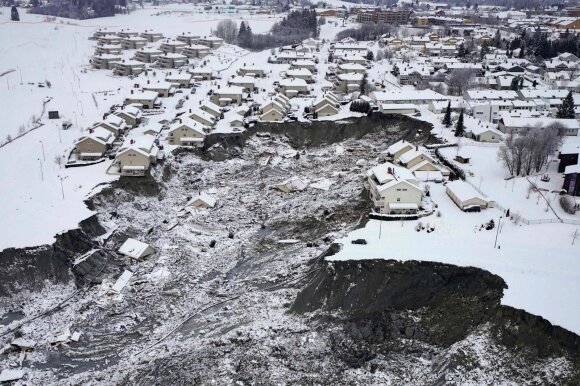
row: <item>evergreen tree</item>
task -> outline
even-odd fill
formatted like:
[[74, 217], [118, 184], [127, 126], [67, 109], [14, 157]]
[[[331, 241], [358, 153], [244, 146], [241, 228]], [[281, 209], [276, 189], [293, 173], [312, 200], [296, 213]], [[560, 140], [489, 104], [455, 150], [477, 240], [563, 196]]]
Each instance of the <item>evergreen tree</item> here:
[[395, 64], [393, 67], [392, 72], [391, 70], [392, 75], [397, 76], [399, 76], [400, 72], [400, 71], [397, 65]]
[[451, 104], [449, 100], [446, 110], [442, 123], [448, 128], [451, 126]]
[[14, 21], [20, 21], [19, 14], [16, 6], [12, 6], [11, 13], [11, 20]]
[[525, 46], [522, 45], [520, 49], [520, 51], [518, 56], [521, 60], [522, 59], [525, 57]]
[[366, 60], [371, 61], [375, 60], [374, 59], [374, 55], [373, 51], [368, 50], [370, 51], [367, 52], [366, 59]]
[[462, 42], [459, 46], [457, 53], [457, 57], [460, 58], [464, 58], [466, 55], [466, 51], [465, 47], [463, 43]]
[[481, 46], [480, 55], [480, 59], [483, 60], [487, 54], [489, 54], [490, 51], [489, 44], [486, 40]]
[[501, 48], [501, 34], [499, 30], [500, 29], [498, 29], [495, 34], [493, 40], [493, 46], [498, 47], [496, 48]]
[[463, 109], [460, 113], [456, 126], [455, 131], [455, 135], [456, 137], [460, 137], [463, 136], [465, 131], [464, 122]]
[[561, 106], [558, 108], [557, 115], [558, 118], [571, 119], [575, 119], [574, 101], [572, 92], [570, 91], [566, 97], [563, 101]]
[[368, 76], [366, 72], [365, 72], [363, 76], [363, 78], [361, 86], [361, 92], [362, 94], [366, 94], [367, 93], [369, 88], [368, 81]]
[[511, 82], [510, 87], [511, 90], [515, 91], [519, 91], [520, 87], [520, 78], [518, 77], [514, 77]]

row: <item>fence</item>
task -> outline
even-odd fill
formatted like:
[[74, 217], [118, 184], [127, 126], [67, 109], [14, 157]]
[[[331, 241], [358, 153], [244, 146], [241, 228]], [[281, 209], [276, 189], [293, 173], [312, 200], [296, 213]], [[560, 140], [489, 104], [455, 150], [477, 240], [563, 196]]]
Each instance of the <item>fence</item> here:
[[[524, 224], [529, 225], [541, 224], [552, 223], [561, 223], [573, 225], [580, 225], [580, 220], [555, 218], [556, 219], [528, 219], [520, 215], [519, 215], [518, 221]], [[470, 181], [464, 176], [458, 175], [467, 183], [471, 186], [479, 193], [485, 198], [488, 198], [487, 194], [485, 193], [478, 187]], [[435, 152], [439, 159], [445, 164], [449, 164], [456, 168], [451, 162], [441, 155], [439, 153], [438, 148], [436, 148]], [[494, 206], [505, 213], [507, 209], [495, 201], [494, 202]]]

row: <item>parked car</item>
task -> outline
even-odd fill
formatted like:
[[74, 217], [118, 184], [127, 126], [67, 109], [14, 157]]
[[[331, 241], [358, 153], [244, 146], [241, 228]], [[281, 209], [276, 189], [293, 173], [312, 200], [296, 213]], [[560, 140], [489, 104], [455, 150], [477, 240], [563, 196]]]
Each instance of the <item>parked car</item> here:
[[366, 239], [356, 239], [351, 241], [352, 244], [362, 245], [366, 245], [367, 243]]

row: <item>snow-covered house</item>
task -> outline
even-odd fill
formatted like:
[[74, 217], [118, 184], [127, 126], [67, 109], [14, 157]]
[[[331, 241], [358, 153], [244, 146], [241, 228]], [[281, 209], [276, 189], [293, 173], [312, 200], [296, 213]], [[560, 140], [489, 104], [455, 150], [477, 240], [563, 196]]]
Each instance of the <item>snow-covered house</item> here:
[[292, 69], [285, 72], [284, 77], [285, 78], [293, 78], [302, 79], [308, 83], [314, 83], [315, 80], [311, 71], [307, 69], [303, 68], [299, 69]]
[[202, 126], [211, 127], [215, 124], [216, 117], [213, 115], [205, 111], [200, 108], [196, 108], [194, 109], [190, 109], [189, 112], [188, 117], [202, 125]]
[[156, 92], [159, 97], [167, 97], [171, 96], [175, 94], [175, 87], [172, 83], [165, 81], [154, 83], [150, 83], [148, 82], [144, 87], [143, 85], [143, 90]]
[[188, 43], [181, 41], [171, 40], [167, 40], [162, 42], [159, 49], [165, 53], [180, 53], [188, 44]]
[[315, 73], [317, 71], [316, 64], [315, 62], [311, 60], [301, 59], [295, 61], [291, 63], [291, 69], [306, 69], [310, 71], [311, 73]]
[[130, 257], [134, 259], [141, 259], [154, 253], [155, 253], [155, 249], [150, 245], [132, 238], [128, 238], [121, 246], [118, 250], [120, 254]]
[[267, 76], [266, 75], [266, 71], [262, 68], [257, 66], [245, 66], [238, 69], [238, 75], [243, 76], [263, 77]]
[[419, 186], [416, 177], [409, 170], [391, 163], [384, 163], [374, 167], [367, 172], [367, 182], [372, 200], [376, 211], [382, 214], [405, 214], [416, 213], [419, 209], [423, 196], [423, 191]]
[[460, 180], [456, 180], [446, 184], [446, 192], [455, 204], [463, 211], [478, 210], [490, 207], [490, 201], [486, 199], [483, 195], [476, 191], [474, 187], [465, 182]]
[[503, 113], [499, 121], [499, 129], [504, 133], [512, 133], [517, 134], [532, 128], [545, 128], [554, 126], [560, 128], [562, 131], [563, 135], [572, 136], [578, 136], [580, 129], [580, 123], [575, 119], [562, 119], [547, 117], [528, 118], [524, 117], [514, 117], [509, 114]]
[[341, 74], [338, 74], [334, 82], [335, 88], [338, 92], [345, 93], [350, 93], [360, 91], [364, 76], [359, 73], [345, 73]]
[[192, 75], [194, 80], [201, 80], [205, 81], [214, 79], [213, 78], [213, 72], [211, 69], [207, 68], [198, 68], [200, 67], [189, 70], [189, 71]]
[[235, 76], [227, 81], [228, 86], [237, 86], [242, 87], [244, 92], [248, 93], [252, 93], [254, 90], [256, 86], [256, 80], [254, 77], [248, 76]]
[[387, 160], [397, 160], [403, 154], [411, 150], [415, 149], [415, 145], [410, 143], [405, 140], [401, 140], [389, 146], [386, 150], [382, 152], [382, 156]]
[[349, 73], [353, 73], [365, 75], [367, 71], [366, 67], [360, 64], [348, 63], [340, 63], [337, 67], [337, 72], [338, 74]]
[[145, 47], [141, 49], [136, 51], [134, 56], [133, 59], [144, 63], [153, 63], [158, 60], [158, 59], [163, 53], [162, 51], [154, 48]]
[[242, 103], [243, 97], [243, 88], [238, 86], [231, 86], [229, 87], [221, 87], [214, 91], [210, 98], [212, 102], [221, 106], [226, 106], [234, 104], [238, 105]]
[[166, 139], [168, 143], [172, 145], [201, 147], [203, 145], [205, 137], [204, 126], [193, 120], [188, 118], [186, 119], [181, 119], [169, 128]]
[[128, 106], [123, 106], [113, 114], [124, 120], [126, 125], [133, 128], [140, 124], [142, 116], [142, 110], [135, 105], [126, 105]]
[[134, 90], [131, 90], [131, 95], [125, 98], [124, 103], [125, 105], [134, 104], [140, 105], [147, 109], [152, 109], [161, 104], [157, 102], [158, 97], [158, 93], [154, 91], [145, 91], [137, 93], [134, 93]]
[[105, 69], [109, 70], [114, 69], [117, 63], [121, 61], [122, 57], [119, 55], [105, 54], [100, 55], [96, 55], [91, 59], [91, 63], [94, 68], [99, 69]]
[[212, 49], [216, 49], [220, 47], [224, 44], [224, 40], [220, 38], [213, 36], [205, 36], [201, 38], [199, 38], [198, 43], [202, 45], [204, 45]]
[[163, 35], [162, 33], [151, 30], [146, 30], [140, 34], [140, 36], [146, 39], [147, 39], [147, 41], [152, 43], [157, 41], [163, 39]]
[[331, 92], [327, 92], [318, 96], [313, 102], [311, 107], [311, 111], [316, 114], [317, 117], [322, 117], [327, 116], [334, 115], [338, 113], [340, 109], [340, 104], [339, 99], [337, 95]]
[[223, 111], [222, 107], [219, 106], [212, 102], [206, 100], [207, 101], [203, 101], [200, 107], [201, 110], [213, 116], [215, 120], [221, 117]]
[[279, 92], [290, 98], [299, 95], [305, 95], [309, 94], [308, 84], [302, 79], [293, 79], [284, 79], [280, 80], [279, 85]]
[[217, 201], [215, 198], [205, 193], [202, 193], [190, 199], [186, 205], [186, 208], [198, 208], [202, 209], [213, 208], [215, 205]]
[[437, 163], [435, 159], [431, 156], [427, 154], [425, 150], [416, 147], [413, 149], [405, 152], [400, 155], [395, 161], [396, 161], [407, 168], [411, 168], [416, 165], [426, 160], [433, 164]]
[[125, 176], [143, 176], [150, 166], [152, 164], [156, 164], [159, 154], [159, 150], [155, 144], [155, 137], [150, 135], [144, 135], [128, 141], [122, 145], [113, 162], [112, 167], [115, 167], [118, 173]]
[[433, 101], [448, 101], [448, 97], [429, 89], [422, 90], [418, 90], [404, 89], [406, 90], [392, 91], [387, 92], [385, 91], [374, 91], [369, 94], [369, 96], [377, 105], [398, 103], [401, 104], [411, 104], [426, 105]]
[[127, 126], [125, 122], [122, 118], [117, 116], [113, 114], [109, 114], [105, 119], [94, 124], [89, 128], [94, 129], [98, 127], [102, 127], [107, 130], [111, 132], [116, 138], [122, 135]]
[[200, 36], [192, 33], [190, 32], [185, 32], [180, 34], [176, 37], [177, 42], [178, 41], [183, 42], [189, 45], [197, 44], [199, 42]]
[[115, 137], [110, 131], [102, 127], [98, 127], [95, 129], [89, 129], [89, 133], [79, 138], [75, 143], [75, 150], [80, 160], [93, 160], [102, 157], [104, 153], [112, 147]]
[[116, 75], [125, 76], [137, 75], [145, 71], [145, 63], [135, 60], [123, 60], [116, 63], [113, 70]]
[[166, 53], [158, 57], [158, 63], [161, 68], [179, 68], [188, 64], [188, 59], [185, 55], [178, 53]]
[[121, 39], [121, 46], [126, 50], [135, 49], [139, 49], [147, 45], [148, 42], [146, 38], [135, 36], [131, 36], [133, 37], [126, 37]]
[[193, 44], [190, 46], [188, 46], [184, 48], [181, 52], [181, 53], [189, 58], [196, 58], [200, 59], [206, 57], [210, 52], [210, 48], [204, 45], [197, 44]]

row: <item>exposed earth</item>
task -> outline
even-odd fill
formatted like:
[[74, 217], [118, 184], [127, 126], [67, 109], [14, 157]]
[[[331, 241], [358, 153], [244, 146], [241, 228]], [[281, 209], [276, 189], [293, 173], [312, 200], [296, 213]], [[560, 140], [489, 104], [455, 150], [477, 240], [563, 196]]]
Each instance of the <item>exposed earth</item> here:
[[[406, 118], [374, 116], [345, 121], [308, 124], [260, 125], [237, 137], [210, 137], [203, 152], [175, 151], [146, 178], [122, 178], [86, 202], [98, 214], [80, 224], [80, 229], [61, 234], [53, 246], [0, 252], [0, 318], [0, 369], [23, 363], [26, 384], [141, 384], [347, 384], [438, 385], [485, 384], [576, 385], [580, 383], [580, 337], [532, 315], [499, 304], [506, 282], [483, 270], [435, 263], [382, 260], [327, 262], [323, 258], [341, 248], [332, 240], [365, 223], [371, 205], [362, 183], [367, 169], [387, 146], [403, 138], [419, 143], [430, 141], [429, 124]], [[138, 262], [115, 253], [127, 236], [152, 244], [158, 252]], [[302, 192], [285, 193], [270, 187], [293, 176], [331, 184], [327, 191], [310, 187]], [[199, 192], [207, 192], [219, 200], [215, 208], [187, 213], [182, 210], [187, 201]], [[109, 295], [105, 290], [126, 268], [134, 274], [122, 297]], [[66, 329], [81, 332], [80, 340], [50, 345], [51, 338]], [[38, 342], [26, 355], [8, 344], [18, 336]], [[95, 248], [96, 252], [82, 260], [78, 257]]]

